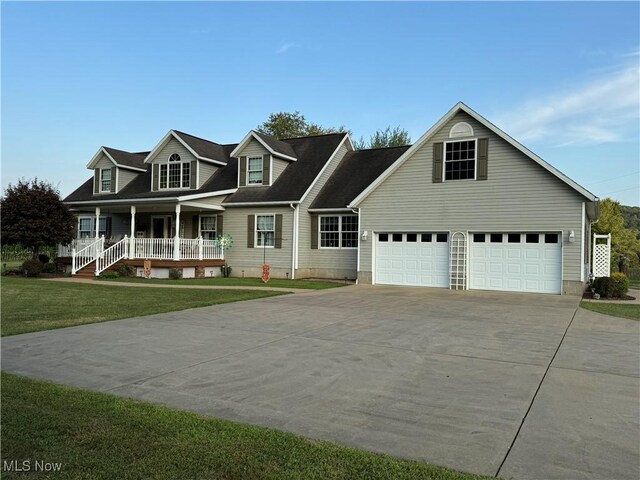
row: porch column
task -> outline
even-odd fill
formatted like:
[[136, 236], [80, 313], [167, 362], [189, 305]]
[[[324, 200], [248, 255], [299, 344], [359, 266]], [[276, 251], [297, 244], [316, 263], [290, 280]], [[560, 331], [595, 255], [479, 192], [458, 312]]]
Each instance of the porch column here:
[[131, 218], [130, 233], [130, 237], [129, 242], [130, 240], [129, 251], [129, 258], [131, 259], [135, 258], [136, 254], [135, 249], [135, 226], [136, 206], [132, 205], [130, 208]]
[[99, 225], [100, 211], [100, 207], [96, 207], [95, 210], [95, 239], [97, 240], [99, 237]]
[[179, 235], [180, 231], [180, 219], [181, 205], [176, 203], [175, 216], [175, 226], [174, 249], [174, 261], [180, 260], [180, 239]]

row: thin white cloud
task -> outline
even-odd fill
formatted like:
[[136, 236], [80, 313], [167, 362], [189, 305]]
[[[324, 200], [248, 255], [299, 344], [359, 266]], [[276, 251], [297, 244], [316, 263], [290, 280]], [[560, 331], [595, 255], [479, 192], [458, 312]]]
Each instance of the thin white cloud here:
[[638, 137], [638, 121], [640, 117], [640, 70], [636, 64], [632, 66], [627, 66], [567, 91], [528, 101], [513, 111], [497, 117], [497, 123], [513, 136], [523, 141], [540, 141], [557, 146], [565, 146], [577, 144], [588, 145], [622, 141]]
[[274, 52], [277, 54], [283, 54], [285, 53], [292, 48], [298, 45], [294, 44], [296, 43], [284, 43]]

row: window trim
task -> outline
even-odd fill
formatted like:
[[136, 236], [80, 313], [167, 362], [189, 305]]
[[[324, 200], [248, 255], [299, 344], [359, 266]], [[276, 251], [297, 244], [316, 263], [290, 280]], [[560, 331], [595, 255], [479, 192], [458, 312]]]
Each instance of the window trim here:
[[[269, 249], [271, 248], [275, 248], [276, 240], [275, 236], [276, 236], [276, 213], [255, 213], [254, 216], [255, 221], [254, 226], [254, 248], [264, 249], [265, 248]], [[258, 217], [266, 217], [270, 215], [273, 219], [273, 241], [274, 245], [268, 246], [270, 245], [258, 245]], [[272, 230], [270, 230], [263, 230], [268, 232]]]
[[[114, 180], [111, 175], [112, 171], [112, 167], [107, 167], [109, 168], [100, 168], [100, 176], [99, 193], [111, 193], [111, 187], [113, 184]], [[103, 174], [105, 171], [109, 171], [109, 177], [110, 175], [109, 184], [109, 188], [104, 190], [103, 185]]]
[[[87, 238], [96, 238], [95, 235], [96, 233], [94, 227], [95, 215], [81, 215], [77, 217], [77, 232], [76, 239]], [[90, 235], [87, 237], [81, 237], [80, 234], [81, 231], [87, 231], [85, 230], [80, 230], [81, 219], [88, 219], [90, 222], [90, 231], [89, 229]], [[100, 220], [105, 220], [105, 228], [104, 232], [105, 238], [107, 232], [106, 227], [106, 223], [107, 215], [100, 215], [97, 227], [98, 229], [98, 237], [100, 237], [100, 223], [99, 225]]]
[[[359, 245], [359, 226], [357, 226], [356, 235], [356, 241], [357, 245], [353, 247], [342, 247], [342, 233], [354, 233], [354, 231], [343, 232], [342, 227], [343, 221], [343, 217], [353, 217], [358, 218], [358, 215], [354, 214], [327, 214], [325, 215], [318, 215], [318, 249], [327, 250], [351, 250], [358, 249]], [[321, 219], [328, 217], [338, 217], [338, 247], [322, 247], [322, 238], [321, 236], [323, 232], [321, 228], [322, 223]], [[356, 221], [357, 225], [360, 224]]]
[[203, 231], [208, 232], [214, 231], [214, 237], [217, 238], [217, 215], [199, 215], [198, 226], [198, 237], [202, 237], [202, 231], [203, 233], [202, 224], [202, 219], [205, 218], [213, 218], [214, 220], [214, 226], [213, 230], [208, 229]]
[[[264, 174], [264, 159], [263, 155], [252, 155], [246, 157], [247, 166], [246, 181], [246, 186], [263, 186]], [[259, 159], [261, 164], [260, 173], [261, 173], [259, 182], [250, 183], [250, 172], [256, 172], [259, 170], [250, 170], [250, 160], [252, 159], [256, 160]]]
[[[478, 170], [477, 166], [478, 160], [478, 138], [458, 138], [450, 140], [444, 141], [442, 155], [442, 182], [453, 182], [476, 181], [477, 177]], [[450, 143], [468, 142], [473, 141], [475, 146], [474, 151], [474, 177], [466, 179], [454, 179], [446, 180], [446, 166], [447, 162], [446, 157], [446, 145]]]
[[[191, 161], [184, 161], [180, 155], [174, 152], [168, 156], [166, 162], [157, 163], [158, 167], [158, 191], [163, 190], [186, 190], [191, 189]], [[169, 165], [180, 165], [180, 174], [179, 172], [180, 183], [180, 187], [169, 187]], [[185, 164], [189, 165], [188, 185], [184, 186], [184, 174]], [[163, 166], [166, 173], [166, 187], [162, 186]], [[170, 160], [176, 154], [180, 160]], [[198, 167], [196, 162], [196, 176]], [[196, 184], [199, 179], [196, 178]]]

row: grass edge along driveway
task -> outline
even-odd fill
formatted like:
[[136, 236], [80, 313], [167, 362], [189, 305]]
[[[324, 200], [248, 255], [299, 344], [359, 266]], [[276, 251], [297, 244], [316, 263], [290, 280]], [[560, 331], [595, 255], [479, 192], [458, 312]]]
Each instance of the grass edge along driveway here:
[[640, 321], [640, 305], [634, 304], [610, 303], [583, 302], [579, 303], [582, 308], [598, 313], [611, 316], [639, 321]]
[[107, 282], [131, 282], [151, 284], [183, 285], [204, 286], [224, 286], [267, 287], [298, 289], [310, 289], [314, 290], [341, 287], [348, 284], [344, 282], [333, 281], [311, 280], [270, 279], [268, 283], [263, 282], [260, 278], [222, 277], [212, 277], [196, 279], [167, 279], [132, 277], [119, 277], [117, 278], [99, 278], [99, 280]]
[[[106, 394], [91, 392], [2, 373], [2, 409], [3, 427], [1, 431], [2, 457], [4, 461], [31, 459], [61, 463], [61, 469], [54, 478], [202, 478], [257, 479], [297, 478], [312, 479], [390, 479], [476, 480], [489, 478], [459, 472], [420, 462], [398, 459], [385, 455], [362, 451], [327, 442], [308, 439], [285, 432], [212, 418]], [[6, 478], [12, 478], [11, 474], [5, 471]]]
[[36, 279], [13, 277], [2, 277], [0, 286], [2, 296], [1, 325], [1, 335], [5, 336], [107, 321], [239, 301], [276, 296], [284, 293], [265, 290], [225, 290], [146, 288], [131, 288], [99, 282], [87, 284], [43, 281]]

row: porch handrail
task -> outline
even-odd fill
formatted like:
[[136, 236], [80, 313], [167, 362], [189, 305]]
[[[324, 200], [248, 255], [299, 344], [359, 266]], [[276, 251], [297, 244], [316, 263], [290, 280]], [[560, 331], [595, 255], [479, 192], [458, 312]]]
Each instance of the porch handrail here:
[[98, 256], [96, 264], [96, 276], [120, 260], [127, 257], [129, 252], [129, 239], [125, 234], [124, 238], [114, 244], [102, 252]]
[[202, 258], [207, 259], [224, 259], [223, 249], [219, 246], [217, 240], [202, 240]]
[[133, 252], [133, 258], [158, 259], [163, 259], [168, 260], [173, 259], [173, 252], [174, 238], [135, 238], [135, 252]]
[[97, 240], [94, 238], [83, 238], [79, 239], [73, 239], [68, 245], [58, 244], [57, 253], [57, 257], [72, 257], [72, 251], [74, 248], [78, 251], [88, 246]]
[[104, 235], [101, 237], [96, 239], [91, 243], [85, 247], [77, 251], [74, 247], [71, 252], [72, 260], [72, 274], [74, 274], [89, 264], [93, 261], [98, 259], [98, 257], [104, 248]]

